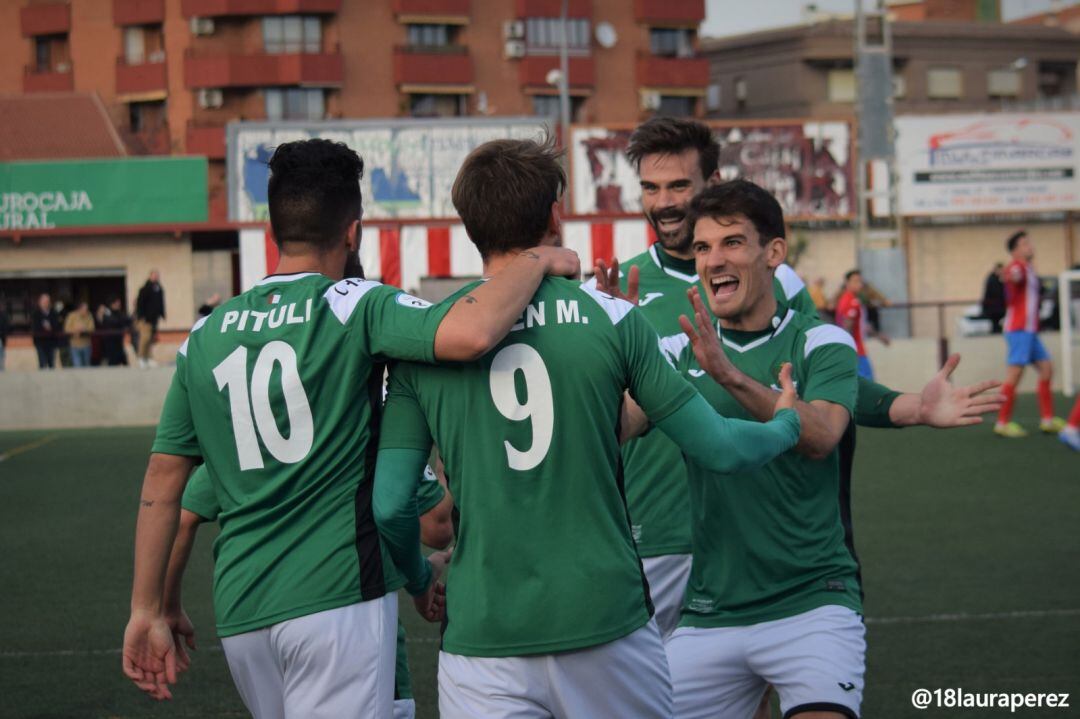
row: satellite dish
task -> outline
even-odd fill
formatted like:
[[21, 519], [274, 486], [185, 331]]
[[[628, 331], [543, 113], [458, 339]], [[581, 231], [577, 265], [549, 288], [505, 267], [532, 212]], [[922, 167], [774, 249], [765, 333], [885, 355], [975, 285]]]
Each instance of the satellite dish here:
[[608, 22], [602, 22], [597, 24], [595, 31], [595, 37], [600, 46], [606, 49], [614, 47], [617, 42], [618, 38], [617, 32], [612, 24]]
[[562, 73], [560, 69], [554, 68], [546, 73], [545, 80], [549, 85], [556, 86], [560, 85], [562, 78]]

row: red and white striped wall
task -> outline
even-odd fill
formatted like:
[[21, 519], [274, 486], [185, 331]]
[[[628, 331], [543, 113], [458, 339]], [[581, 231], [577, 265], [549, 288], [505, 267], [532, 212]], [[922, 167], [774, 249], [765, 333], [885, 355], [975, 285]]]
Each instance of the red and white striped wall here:
[[[421, 277], [478, 277], [483, 273], [480, 255], [468, 237], [462, 224], [439, 223], [376, 224], [364, 225], [360, 251], [362, 263], [369, 278], [409, 290], [419, 289]], [[627, 259], [642, 252], [656, 240], [653, 230], [641, 217], [599, 220], [568, 218], [563, 225], [564, 245], [575, 250], [581, 258], [583, 273], [590, 274], [596, 260]], [[252, 227], [239, 230], [241, 290], [246, 291], [276, 267], [278, 258], [277, 249], [266, 227]]]

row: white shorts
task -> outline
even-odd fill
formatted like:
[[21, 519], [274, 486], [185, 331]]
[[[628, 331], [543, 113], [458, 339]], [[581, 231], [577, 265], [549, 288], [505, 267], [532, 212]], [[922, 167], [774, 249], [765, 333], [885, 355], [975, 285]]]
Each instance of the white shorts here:
[[388, 717], [393, 715], [395, 662], [397, 627], [397, 594], [392, 592], [380, 598], [287, 620], [259, 630], [223, 638], [222, 644], [233, 679], [244, 703], [255, 719], [283, 719]]
[[393, 712], [393, 719], [415, 719], [416, 713], [415, 699], [399, 699], [394, 701]]
[[678, 625], [684, 596], [691, 569], [692, 554], [674, 554], [643, 558], [642, 563], [649, 584], [650, 594], [655, 610], [655, 616], [662, 639], [666, 642]]
[[584, 649], [554, 654], [503, 658], [473, 657], [439, 652], [439, 715], [444, 719], [506, 718], [599, 717], [670, 718], [672, 714], [671, 685], [662, 643], [654, 619], [628, 636], [611, 642]]
[[681, 719], [711, 718], [750, 719], [759, 705], [768, 684], [773, 685], [779, 696], [782, 714], [785, 718], [803, 711], [833, 711], [855, 718], [859, 716], [865, 673], [865, 628], [860, 615], [848, 608], [831, 604], [788, 618], [742, 627], [705, 628], [679, 627], [666, 644], [675, 696], [675, 716]]

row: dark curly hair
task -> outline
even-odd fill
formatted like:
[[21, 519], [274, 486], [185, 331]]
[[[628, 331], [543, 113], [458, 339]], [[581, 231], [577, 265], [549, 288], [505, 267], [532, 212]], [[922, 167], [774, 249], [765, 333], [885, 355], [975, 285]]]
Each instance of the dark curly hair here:
[[719, 159], [720, 148], [710, 128], [703, 124], [692, 120], [665, 116], [652, 118], [636, 128], [630, 138], [626, 153], [627, 158], [635, 170], [639, 168], [641, 160], [646, 156], [652, 154], [679, 154], [690, 149], [697, 149], [702, 178], [706, 180], [717, 170]]
[[687, 218], [691, 236], [697, 221], [704, 217], [715, 218], [743, 215], [753, 224], [759, 235], [759, 241], [763, 245], [776, 238], [785, 238], [786, 232], [782, 209], [779, 203], [771, 193], [754, 183], [744, 180], [732, 180], [707, 187], [691, 201]]
[[350, 224], [361, 217], [362, 200], [359, 182], [363, 174], [364, 163], [357, 153], [342, 143], [321, 139], [312, 139], [285, 143], [278, 146], [268, 164], [270, 171], [268, 186], [269, 216], [275, 240], [279, 246], [288, 243], [306, 243], [319, 248], [327, 248], [340, 239]]

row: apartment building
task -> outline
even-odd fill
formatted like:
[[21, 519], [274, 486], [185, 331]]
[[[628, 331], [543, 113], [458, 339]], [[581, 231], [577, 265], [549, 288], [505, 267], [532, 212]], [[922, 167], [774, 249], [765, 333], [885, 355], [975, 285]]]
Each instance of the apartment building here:
[[[519, 115], [556, 115], [559, 105], [552, 73], [559, 65], [561, 0], [25, 0], [0, 3], [0, 93], [97, 92], [131, 154], [194, 154], [209, 158], [210, 219], [226, 218], [225, 170], [225, 123], [237, 120]], [[702, 117], [709, 70], [707, 61], [698, 55], [698, 27], [704, 18], [704, 0], [568, 0], [569, 87], [573, 119], [582, 122], [636, 122], [656, 112]]]
[[[928, 114], [950, 112], [997, 112], [1018, 102], [1072, 95], [1077, 89], [1077, 61], [1080, 56], [1080, 38], [1059, 27], [927, 19], [892, 22], [895, 114]], [[727, 118], [800, 117], [849, 117], [854, 113], [853, 20], [829, 18], [788, 27], [703, 42], [701, 52], [710, 62], [709, 117]]]

